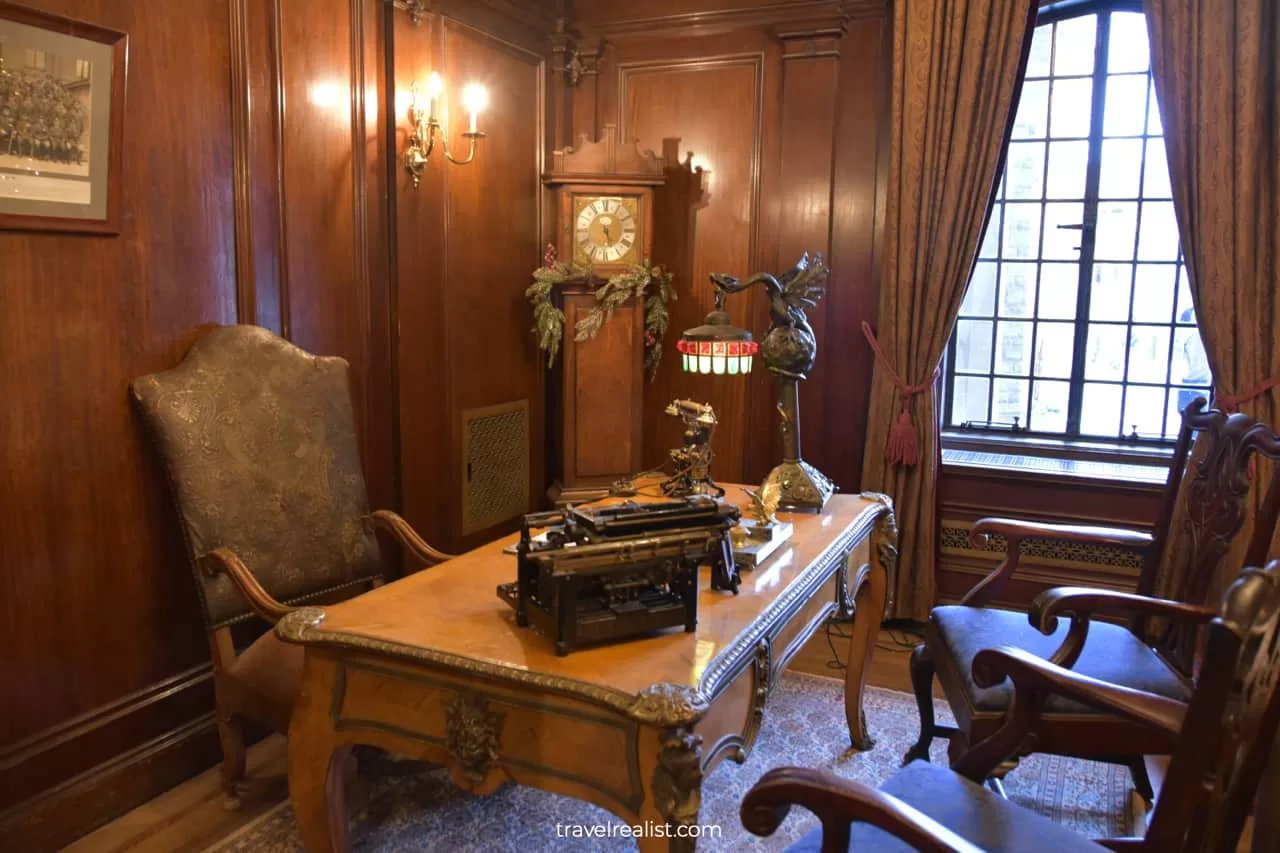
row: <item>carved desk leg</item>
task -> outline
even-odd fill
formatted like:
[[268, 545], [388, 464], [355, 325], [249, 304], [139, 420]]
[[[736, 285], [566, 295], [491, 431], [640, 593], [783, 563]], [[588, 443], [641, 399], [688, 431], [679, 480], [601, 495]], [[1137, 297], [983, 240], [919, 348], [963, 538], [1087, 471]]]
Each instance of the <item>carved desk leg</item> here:
[[329, 716], [329, 704], [333, 686], [334, 667], [329, 663], [312, 661], [309, 656], [304, 668], [303, 681], [291, 721], [288, 739], [288, 775], [290, 796], [305, 849], [310, 853], [346, 853], [350, 850], [345, 787], [346, 780], [345, 765], [350, 757], [352, 746], [339, 740]]
[[852, 580], [854, 587], [854, 616], [846, 674], [845, 697], [846, 717], [852, 746], [859, 750], [870, 750], [875, 743], [868, 730], [863, 703], [863, 693], [886, 603], [888, 578], [896, 572], [897, 550], [897, 530], [890, 499], [886, 496], [868, 493], [863, 496], [877, 500], [885, 507], [877, 520], [871, 543], [870, 563], [865, 571], [855, 571]]
[[642, 825], [667, 825], [667, 837], [643, 837], [638, 839], [639, 853], [694, 853], [696, 841], [689, 829], [697, 825], [701, 805], [702, 763], [701, 736], [685, 728], [649, 731], [642, 733], [641, 742], [656, 747], [656, 763], [650, 761], [653, 765], [645, 804], [641, 810]]

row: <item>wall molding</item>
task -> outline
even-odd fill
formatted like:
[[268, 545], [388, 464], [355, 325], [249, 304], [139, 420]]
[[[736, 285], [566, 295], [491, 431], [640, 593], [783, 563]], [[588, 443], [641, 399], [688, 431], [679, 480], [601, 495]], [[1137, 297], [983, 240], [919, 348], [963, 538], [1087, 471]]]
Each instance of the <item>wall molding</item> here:
[[554, 23], [556, 15], [556, 3], [552, 0], [460, 0], [391, 0], [393, 7], [408, 13], [413, 23], [420, 24], [430, 13], [456, 17], [459, 8], [480, 7], [488, 11], [519, 22], [533, 28], [540, 28]]
[[783, 28], [775, 28], [775, 36], [782, 44], [782, 61], [811, 60], [826, 58], [839, 59], [841, 41], [847, 30], [847, 23], [843, 20], [824, 22], [819, 25], [797, 29], [789, 27]]
[[610, 37], [647, 37], [657, 34], [687, 36], [701, 36], [750, 27], [825, 25], [829, 26], [831, 21], [845, 21], [884, 16], [890, 8], [889, 0], [796, 0], [796, 2], [779, 2], [760, 6], [715, 10], [671, 13], [664, 15], [600, 21], [575, 21], [585, 35], [606, 35]]
[[[0, 812], [0, 849], [39, 853], [54, 851], [217, 763], [220, 754], [212, 709], [212, 671], [207, 661], [8, 746], [0, 756], [0, 773], [10, 778], [35, 779], [51, 774], [61, 754], [102, 753], [110, 758], [8, 806]], [[155, 717], [186, 720], [123, 752], [113, 752], [122, 732]]]
[[499, 33], [508, 40], [519, 43], [529, 50], [541, 54], [550, 49], [551, 40], [557, 26], [557, 3], [552, 0], [461, 0], [388, 0], [393, 8], [407, 13], [413, 26], [424, 26], [434, 16], [452, 19], [489, 34]]
[[286, 339], [292, 339], [288, 252], [288, 200], [285, 176], [286, 106], [284, 74], [283, 39], [283, 0], [271, 0], [271, 72], [274, 92], [273, 129], [275, 137], [278, 244], [277, 257], [280, 335]]
[[229, 9], [231, 94], [232, 176], [237, 307], [237, 322], [244, 324], [257, 324], [257, 314], [252, 209], [252, 168], [251, 93], [249, 47], [248, 0], [230, 0]]
[[7, 772], [58, 746], [90, 734], [107, 725], [188, 690], [197, 688], [212, 679], [212, 668], [208, 661], [164, 679], [78, 716], [54, 725], [42, 731], [7, 746], [0, 753], [0, 772]]

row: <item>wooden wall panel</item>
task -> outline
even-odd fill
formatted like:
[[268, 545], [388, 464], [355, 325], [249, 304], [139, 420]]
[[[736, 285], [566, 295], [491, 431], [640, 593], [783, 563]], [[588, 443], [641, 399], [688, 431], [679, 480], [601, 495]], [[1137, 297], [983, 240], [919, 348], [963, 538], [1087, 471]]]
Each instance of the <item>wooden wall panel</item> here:
[[[874, 271], [888, 114], [889, 9], [887, 3], [808, 0], [784, 4], [733, 0], [673, 4], [667, 0], [641, 0], [635, 3], [594, 2], [579, 9], [577, 42], [584, 50], [603, 43], [597, 74], [583, 78], [573, 94], [573, 124], [576, 133], [598, 133], [603, 122], [618, 121], [625, 136], [657, 151], [672, 136], [709, 172], [710, 202], [697, 213], [693, 277], [675, 282], [680, 299], [673, 305], [669, 346], [683, 329], [698, 324], [714, 304], [709, 272], [785, 271], [806, 251], [822, 251], [832, 269], [827, 298], [809, 315], [818, 337], [818, 365], [801, 389], [803, 454], [848, 492], [859, 489], [871, 360], [857, 325], [873, 314], [879, 296]], [[659, 465], [679, 442], [680, 428], [661, 412], [673, 397], [686, 396], [713, 404], [721, 421], [714, 440], [717, 478], [759, 481], [781, 458], [775, 387], [762, 365], [747, 382], [686, 376], [670, 358], [646, 393], [645, 462]], [[767, 305], [762, 292], [729, 298], [730, 314], [759, 338], [768, 326]], [[663, 262], [662, 246], [654, 245], [654, 262]]]
[[814, 410], [805, 423], [823, 420], [823, 425], [806, 440], [806, 455], [848, 492], [860, 488], [873, 361], [860, 329], [861, 322], [877, 322], [879, 290], [875, 251], [883, 230], [888, 145], [892, 22], [888, 12], [852, 19], [840, 44], [840, 105], [834, 150], [831, 210], [831, 281], [823, 309], [827, 332], [820, 341], [819, 368], [822, 372], [811, 381], [821, 392], [807, 389], [801, 402], [812, 401]]
[[[117, 238], [0, 232], [0, 398], [6, 400], [0, 430], [0, 685], [0, 849], [35, 850], [57, 844], [58, 835], [32, 846], [36, 810], [18, 808], [19, 800], [39, 805], [39, 792], [187, 722], [210, 698], [200, 664], [207, 660], [196, 597], [160, 477], [129, 406], [126, 387], [131, 378], [175, 364], [204, 324], [236, 321], [235, 236], [233, 225], [229, 12], [226, 0], [192, 0], [176, 15], [163, 0], [35, 0], [38, 8], [129, 33], [121, 234]], [[62, 810], [37, 827], [63, 833], [92, 818], [95, 809]], [[199, 725], [181, 739], [202, 764]], [[179, 674], [168, 694], [152, 687]]]
[[352, 391], [360, 429], [362, 460], [377, 485], [372, 490], [386, 501], [390, 496], [386, 481], [394, 461], [390, 454], [394, 417], [389, 398], [379, 396], [374, 371], [374, 290], [385, 290], [387, 285], [376, 256], [386, 240], [381, 228], [381, 195], [378, 176], [385, 164], [376, 129], [377, 80], [383, 75], [377, 55], [367, 49], [366, 41], [381, 23], [376, 4], [363, 0], [273, 0], [278, 9], [279, 131], [282, 139], [277, 188], [281, 213], [282, 280], [280, 285], [284, 334], [298, 345], [314, 353], [344, 356], [351, 364]]
[[399, 410], [404, 514], [431, 540], [451, 550], [492, 539], [494, 528], [462, 537], [462, 412], [523, 399], [529, 400], [531, 494], [537, 494], [544, 479], [544, 368], [531, 334], [531, 313], [524, 295], [531, 271], [539, 265], [543, 193], [540, 179], [544, 138], [544, 58], [534, 44], [515, 43], [443, 15], [428, 15], [416, 26], [401, 14], [395, 20], [393, 55], [397, 109], [397, 151], [403, 151], [407, 105], [414, 80], [424, 86], [432, 70], [446, 81], [445, 106], [457, 125], [466, 121], [459, 102], [463, 85], [475, 81], [487, 86], [491, 101], [480, 123], [490, 136], [481, 141], [475, 161], [467, 166], [449, 164], [437, 147], [419, 188], [414, 188], [400, 164], [395, 169]]
[[212, 687], [202, 621], [166, 487], [126, 396], [131, 378], [173, 366], [211, 323], [258, 322], [319, 353], [342, 355], [350, 361], [366, 474], [374, 504], [397, 506], [386, 192], [388, 150], [383, 112], [386, 0], [264, 0], [136, 0], [32, 0], [38, 8], [125, 31], [129, 36], [122, 234], [109, 238], [0, 232], [0, 393], [7, 402], [0, 430], [0, 645], [0, 850], [49, 851], [215, 762], [218, 752], [212, 724]]
[[394, 208], [395, 266], [393, 273], [395, 309], [399, 333], [396, 338], [402, 512], [426, 539], [444, 549], [451, 530], [457, 530], [445, 482], [452, 456], [447, 401], [451, 398], [448, 341], [449, 303], [440, 299], [447, 261], [445, 246], [447, 219], [441, 203], [449, 173], [438, 161], [429, 165], [418, 188], [414, 188], [400, 160], [408, 137], [407, 116], [413, 81], [425, 86], [438, 51], [441, 23], [434, 15], [415, 25], [406, 14], [394, 14], [390, 38], [394, 99], [394, 141], [397, 157], [389, 174]]
[[[663, 415], [663, 408], [674, 398], [688, 398], [711, 404], [724, 426], [716, 431], [714, 472], [718, 478], [734, 482], [742, 477], [745, 432], [738, 428], [745, 408], [746, 383], [681, 373], [674, 343], [681, 330], [699, 324], [714, 307], [714, 293], [707, 276], [715, 271], [746, 273], [756, 250], [759, 211], [761, 126], [763, 121], [764, 51], [685, 60], [629, 59], [620, 51], [617, 84], [623, 138], [639, 139], [642, 148], [663, 151], [663, 139], [679, 137], [681, 149], [694, 152], [694, 163], [708, 171], [709, 204], [697, 213], [692, 280], [674, 281], [678, 299], [670, 305], [671, 331], [658, 379], [646, 388], [645, 466], [662, 463], [669, 448], [680, 445], [680, 420]], [[745, 296], [730, 300], [727, 309], [738, 325], [749, 325], [751, 299]], [[655, 247], [655, 263], [663, 263], [659, 247]]]
[[[781, 112], [775, 197], [777, 222], [766, 256], [772, 257], [766, 267], [776, 272], [791, 268], [806, 252], [831, 262], [831, 210], [835, 132], [839, 112], [840, 28], [829, 32], [803, 31], [783, 37], [781, 63]], [[852, 279], [836, 269], [828, 282], [828, 296], [807, 313], [818, 342], [818, 360], [800, 389], [800, 430], [802, 455], [847, 490], [851, 483], [838, 477], [825, 466], [825, 438], [833, 423], [822, 404], [823, 379], [832, 371], [827, 348], [829, 333], [842, 329], [841, 317], [831, 312], [830, 296]], [[749, 431], [748, 463], [745, 478], [752, 483], [761, 480], [783, 455], [775, 384], [765, 370], [756, 370], [751, 377], [751, 404], [746, 421]], [[769, 316], [765, 300], [757, 298], [752, 327], [759, 336], [769, 325]], [[834, 375], [842, 373], [836, 364]]]
[[[539, 427], [530, 433], [530, 476], [533, 484], [543, 481], [544, 362], [530, 333], [531, 313], [525, 294], [531, 271], [541, 263], [543, 142], [545, 113], [543, 60], [540, 54], [445, 18], [443, 49], [444, 76], [459, 85], [472, 80], [487, 86], [491, 103], [483, 118], [491, 136], [484, 140], [483, 159], [467, 167], [450, 167], [446, 204], [447, 228], [446, 267], [441, 298], [449, 300], [449, 364], [455, 373], [451, 391], [453, 493], [460, 509], [464, 484], [462, 412], [523, 399], [529, 400], [530, 423]], [[476, 532], [459, 543], [469, 547], [491, 540], [494, 530]], [[455, 122], [463, 121], [460, 107]]]

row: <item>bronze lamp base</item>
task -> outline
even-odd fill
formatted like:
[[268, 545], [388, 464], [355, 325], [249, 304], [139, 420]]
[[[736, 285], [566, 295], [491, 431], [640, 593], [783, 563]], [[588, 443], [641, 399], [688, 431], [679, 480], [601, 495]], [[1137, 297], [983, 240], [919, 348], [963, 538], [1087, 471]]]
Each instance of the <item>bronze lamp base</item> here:
[[768, 489], [772, 485], [776, 487], [780, 495], [778, 508], [784, 510], [814, 512], [821, 511], [836, 489], [831, 480], [807, 462], [803, 460], [783, 461], [767, 475], [764, 482], [764, 488]]

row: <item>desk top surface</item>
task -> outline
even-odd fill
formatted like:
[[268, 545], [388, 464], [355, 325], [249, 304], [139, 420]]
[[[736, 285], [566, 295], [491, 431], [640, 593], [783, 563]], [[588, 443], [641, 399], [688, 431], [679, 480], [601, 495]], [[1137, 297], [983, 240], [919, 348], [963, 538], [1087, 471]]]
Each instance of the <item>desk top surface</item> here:
[[[815, 575], [827, 575], [832, 557], [838, 558], [867, 536], [886, 507], [874, 499], [857, 495], [835, 495], [820, 514], [778, 513], [779, 520], [794, 522], [794, 535], [759, 568], [743, 571], [739, 594], [710, 590], [709, 568], [700, 569], [697, 631], [689, 634], [676, 627], [654, 636], [583, 649], [562, 657], [556, 655], [553, 642], [531, 628], [516, 626], [514, 610], [497, 596], [496, 585], [516, 580], [517, 558], [502, 549], [519, 539], [516, 533], [344, 602], [323, 608], [324, 621], [300, 627], [301, 619], [282, 622], [281, 636], [299, 643], [374, 649], [391, 657], [448, 660], [448, 656], [491, 664], [503, 669], [536, 673], [633, 694], [660, 682], [697, 689], [702, 686], [707, 669], [735, 642], [741, 643], [762, 615], [777, 613], [813, 593]], [[740, 487], [729, 485], [727, 499], [746, 504]]]

